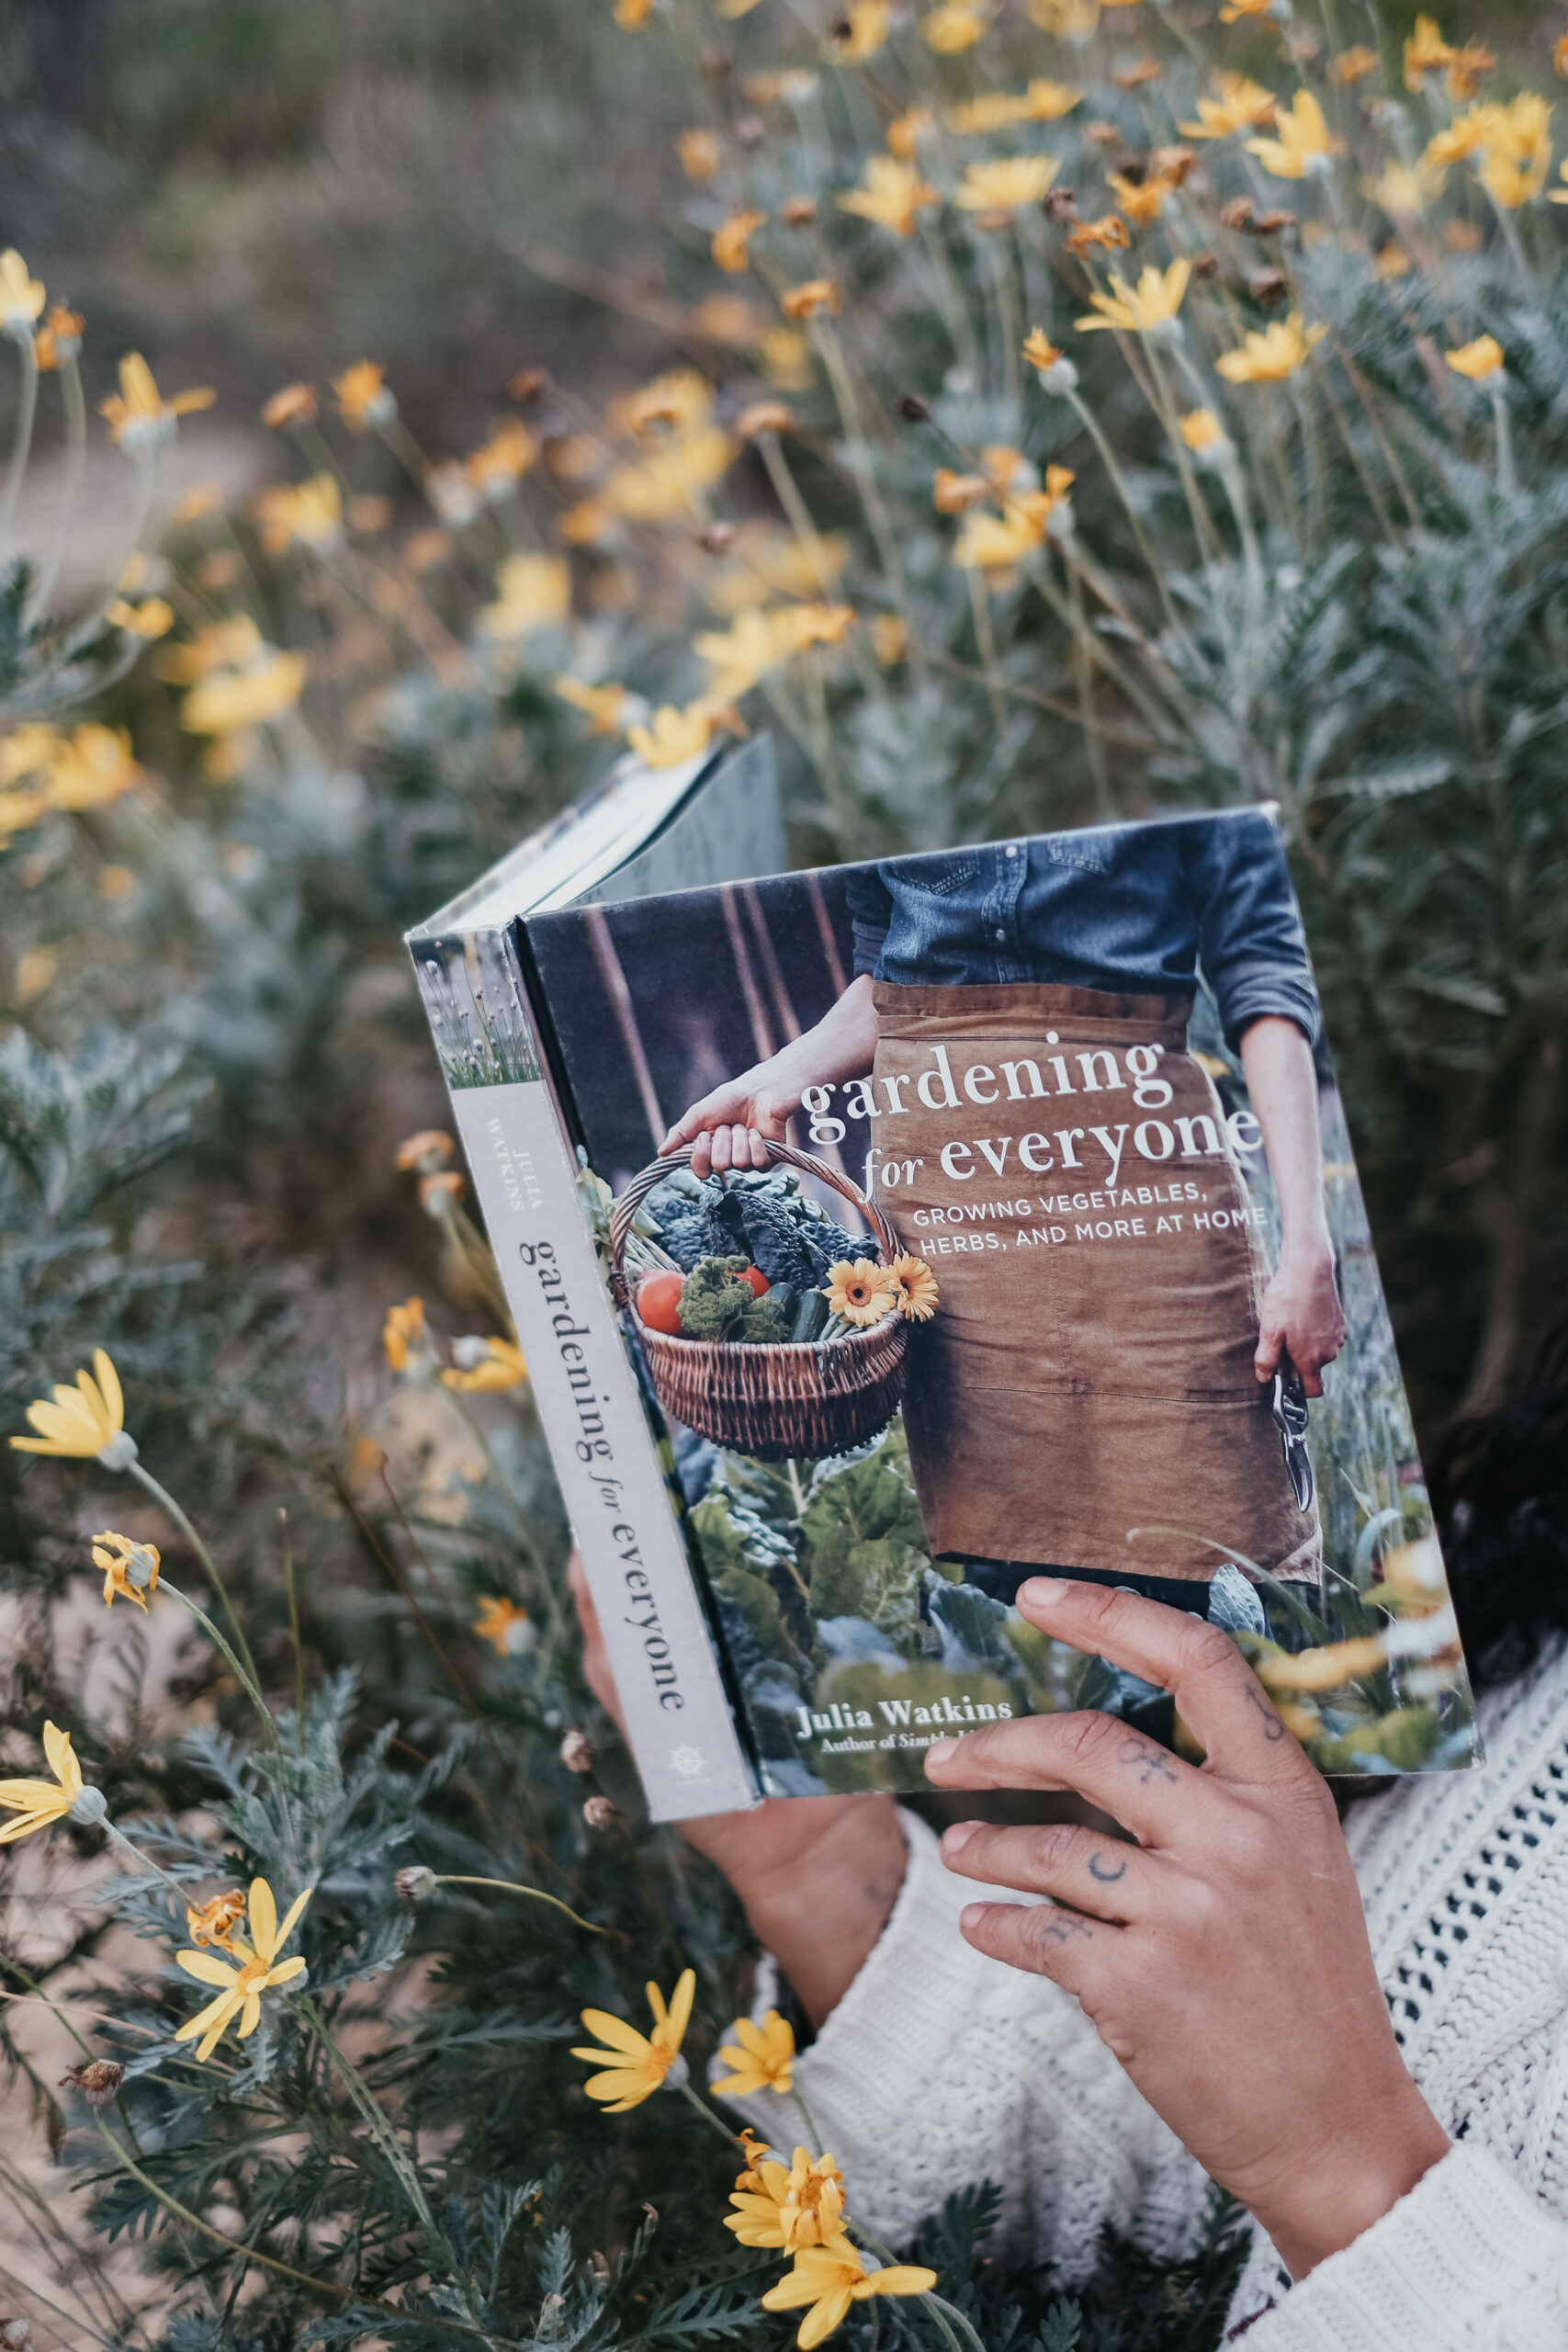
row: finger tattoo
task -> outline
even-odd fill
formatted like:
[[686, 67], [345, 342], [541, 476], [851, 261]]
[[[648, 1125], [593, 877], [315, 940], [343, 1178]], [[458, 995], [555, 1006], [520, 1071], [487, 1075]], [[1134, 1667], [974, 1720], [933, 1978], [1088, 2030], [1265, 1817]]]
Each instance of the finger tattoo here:
[[1159, 1780], [1175, 1782], [1179, 1777], [1170, 1759], [1152, 1742], [1134, 1736], [1123, 1742], [1118, 1750], [1118, 1759], [1127, 1765], [1139, 1769], [1140, 1785], [1147, 1785], [1151, 1781]]
[[1075, 1935], [1091, 1937], [1094, 1931], [1088, 1921], [1074, 1912], [1051, 1908], [1040, 1920], [1038, 1932], [1043, 1939], [1066, 1944]]
[[1246, 1690], [1246, 1696], [1258, 1711], [1263, 1720], [1264, 1736], [1269, 1742], [1277, 1743], [1285, 1736], [1285, 1725], [1262, 1691], [1255, 1682], [1249, 1682]]
[[1089, 1874], [1100, 1883], [1114, 1883], [1124, 1876], [1127, 1867], [1126, 1857], [1120, 1857], [1112, 1862], [1109, 1857], [1097, 1850], [1089, 1857], [1088, 1867]]

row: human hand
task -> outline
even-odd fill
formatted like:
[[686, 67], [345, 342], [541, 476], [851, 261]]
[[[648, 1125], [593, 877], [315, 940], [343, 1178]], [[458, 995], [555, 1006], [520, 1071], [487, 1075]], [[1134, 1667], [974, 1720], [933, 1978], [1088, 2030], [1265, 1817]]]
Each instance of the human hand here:
[[[697, 1818], [677, 1825], [683, 1838], [730, 1880], [761, 1941], [773, 1952], [817, 2027], [825, 2022], [874, 1946], [893, 1907], [903, 1879], [908, 1855], [892, 1797], [869, 1794], [845, 1797], [772, 1799], [752, 1809]], [[583, 1672], [591, 1689], [625, 1734], [625, 1724], [581, 1555], [574, 1551], [568, 1571], [583, 1636]]]
[[976, 1902], [963, 1912], [962, 1933], [980, 1951], [1049, 1978], [1073, 1994], [1133, 2081], [1212, 2177], [1250, 2208], [1297, 2278], [1359, 2235], [1416, 2185], [1450, 2143], [1405, 2069], [1372, 1962], [1359, 1894], [1330, 1794], [1226, 1634], [1183, 1612], [1111, 1589], [1036, 1577], [1021, 1588], [1017, 1605], [1030, 1623], [1168, 1689], [1207, 1758], [1201, 1770], [1179, 1760], [1127, 1724], [1095, 1712], [1021, 1718], [938, 1743], [926, 1754], [927, 1776], [941, 1789], [1074, 1789], [1132, 1831], [1136, 1846], [1080, 1826], [1004, 1828], [961, 1823], [943, 1835], [942, 1859], [960, 1875], [1054, 1899], [1044, 1906]]
[[1309, 1398], [1323, 1396], [1322, 1366], [1335, 1358], [1344, 1344], [1348, 1329], [1336, 1283], [1332, 1251], [1325, 1238], [1321, 1243], [1301, 1252], [1286, 1249], [1262, 1296], [1255, 1367], [1259, 1383], [1271, 1379], [1284, 1354], [1291, 1358]]
[[781, 1054], [716, 1088], [688, 1109], [660, 1147], [663, 1155], [688, 1142], [694, 1145], [692, 1170], [700, 1179], [731, 1169], [764, 1169], [771, 1163], [770, 1142], [785, 1139], [789, 1118], [800, 1105], [800, 1086], [791, 1081], [784, 1056]]

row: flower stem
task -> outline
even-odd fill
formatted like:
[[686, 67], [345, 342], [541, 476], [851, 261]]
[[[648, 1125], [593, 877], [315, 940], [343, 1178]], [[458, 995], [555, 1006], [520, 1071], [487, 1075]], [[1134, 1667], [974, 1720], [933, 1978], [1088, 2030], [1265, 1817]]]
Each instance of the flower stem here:
[[276, 1725], [252, 1673], [248, 1672], [231, 1645], [212, 1620], [199, 1605], [165, 1577], [160, 1579], [160, 1588], [183, 1606], [202, 1627], [230, 1665], [260, 1714], [273, 1745], [277, 1745]]
[[539, 1889], [513, 1882], [487, 1877], [452, 1874], [436, 1874], [436, 1883], [491, 1887], [512, 1892], [550, 1905], [588, 1932], [604, 1935], [605, 1929], [583, 1919], [561, 1901]]
[[688, 2081], [679, 2086], [681, 2093], [712, 2127], [719, 2131], [732, 2147], [736, 2144], [736, 2135], [731, 2130], [694, 2089]]
[[22, 375], [11, 458], [0, 509], [0, 533], [4, 533], [11, 524], [30, 454], [36, 412], [39, 373], [36, 351], [30, 331], [16, 338], [20, 356]]
[[36, 594], [39, 611], [48, 611], [71, 536], [85, 464], [85, 409], [78, 364], [71, 358], [61, 366], [61, 390], [66, 422], [66, 450], [63, 490], [52, 554]]
[[826, 2153], [823, 2142], [803, 2094], [795, 2084], [792, 2076], [790, 2096], [800, 2113], [805, 2125], [808, 2140], [814, 2143], [813, 2154], [819, 2157]]
[[987, 2352], [983, 2341], [972, 2324], [958, 2308], [931, 2290], [927, 2290], [924, 2299], [931, 2306], [941, 2324], [944, 2315], [967, 2340], [972, 2352]]
[[341, 2084], [400, 2179], [424, 2228], [445, 2246], [445, 2236], [438, 2232], [420, 2177], [385, 2114], [355, 2069], [344, 2055], [319, 2008], [303, 1995], [285, 2002], [305, 2022], [321, 2044]]
[[254, 1693], [259, 1679], [245, 1636], [225, 1583], [204, 1542], [180, 1505], [138, 1459], [130, 1464], [130, 1475], [165, 1510], [193, 1547], [203, 1568], [219, 1595], [235, 1639], [235, 1645], [247, 1668], [249, 1685]]

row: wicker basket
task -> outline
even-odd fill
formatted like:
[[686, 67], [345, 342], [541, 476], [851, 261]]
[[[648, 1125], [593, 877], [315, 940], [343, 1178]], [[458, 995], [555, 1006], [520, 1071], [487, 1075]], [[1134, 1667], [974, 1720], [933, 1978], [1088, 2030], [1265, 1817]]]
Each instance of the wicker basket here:
[[[905, 1378], [908, 1324], [892, 1313], [864, 1330], [827, 1341], [777, 1344], [718, 1342], [659, 1333], [637, 1321], [637, 1334], [660, 1402], [672, 1418], [716, 1444], [768, 1461], [831, 1456], [864, 1443], [886, 1426], [900, 1402]], [[690, 1163], [693, 1149], [687, 1146], [649, 1165], [634, 1179], [614, 1206], [609, 1231], [618, 1297], [630, 1306], [631, 1286], [622, 1272], [622, 1251], [641, 1201], [674, 1169]], [[773, 1159], [829, 1183], [863, 1213], [874, 1229], [884, 1263], [898, 1253], [898, 1239], [887, 1218], [848, 1180], [822, 1162], [784, 1143], [770, 1146]]]

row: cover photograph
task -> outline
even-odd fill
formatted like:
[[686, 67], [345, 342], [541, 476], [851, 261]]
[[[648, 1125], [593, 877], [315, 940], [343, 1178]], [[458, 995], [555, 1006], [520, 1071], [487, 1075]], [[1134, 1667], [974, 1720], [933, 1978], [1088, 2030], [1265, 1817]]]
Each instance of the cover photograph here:
[[674, 1488], [762, 1790], [783, 1795], [922, 1785], [922, 1750], [956, 1728], [1036, 1711], [1103, 1707], [1191, 1754], [1169, 1696], [1027, 1625], [1013, 1597], [1036, 1570], [1127, 1586], [1204, 1616], [1231, 1634], [1323, 1770], [1370, 1774], [1462, 1768], [1479, 1756], [1465, 1669], [1283, 845], [1272, 811], [1247, 809], [1035, 837], [530, 914], [518, 926], [520, 955], [626, 1344], [671, 1441]]

